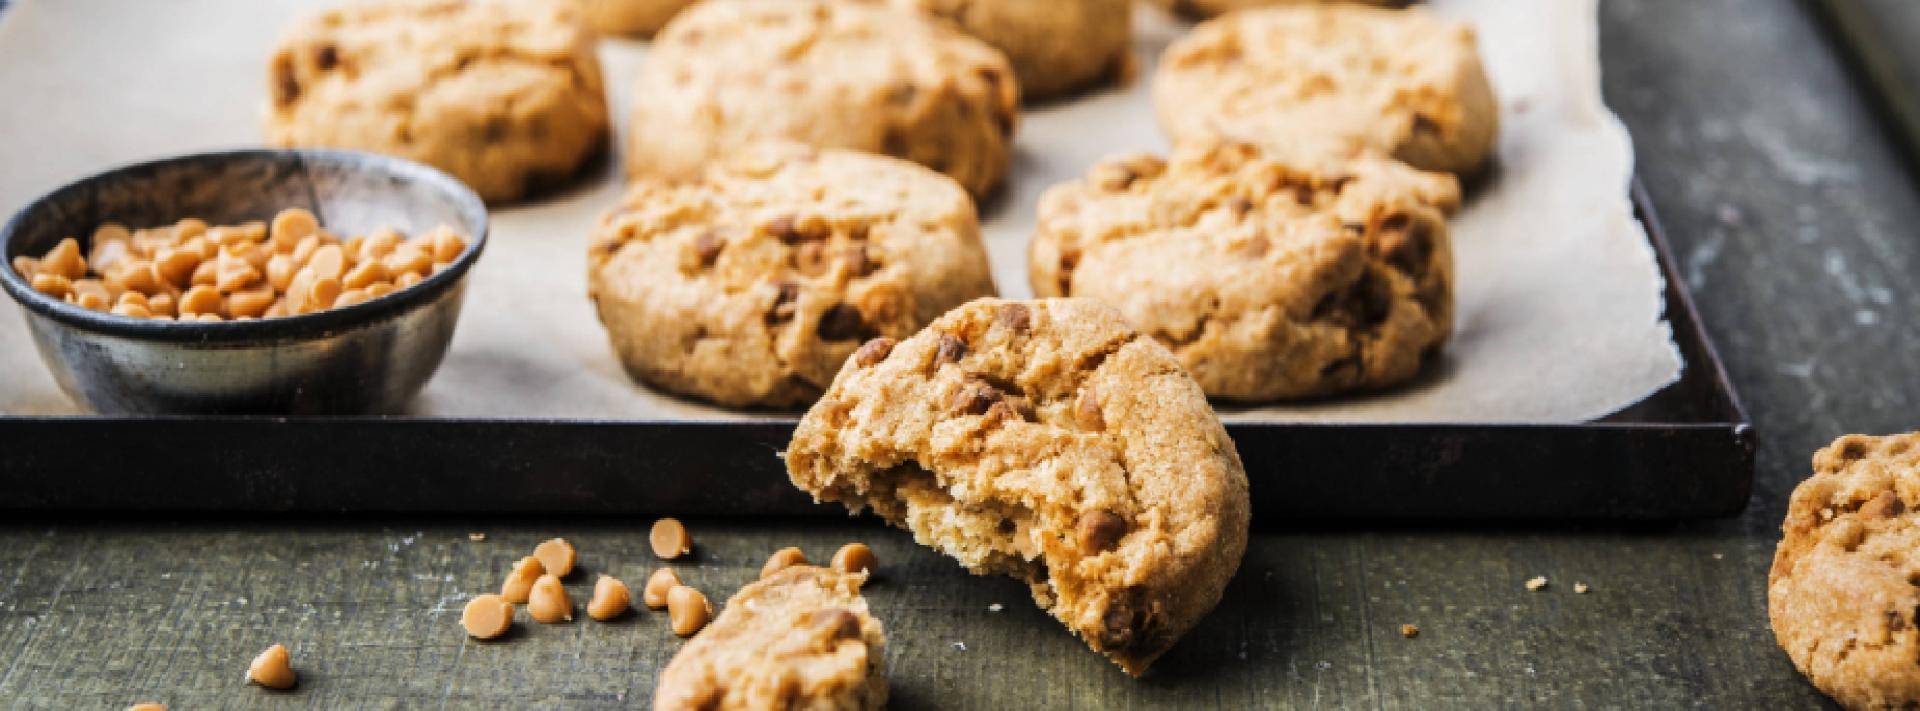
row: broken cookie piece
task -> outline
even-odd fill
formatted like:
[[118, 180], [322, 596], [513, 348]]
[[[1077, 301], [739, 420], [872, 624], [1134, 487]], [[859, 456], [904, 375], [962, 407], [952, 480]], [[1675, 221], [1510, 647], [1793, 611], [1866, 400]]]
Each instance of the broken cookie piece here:
[[660, 674], [654, 696], [654, 709], [878, 709], [884, 707], [889, 693], [884, 673], [885, 638], [882, 624], [870, 614], [866, 600], [858, 594], [866, 576], [803, 565], [790, 566], [745, 586], [728, 601], [723, 612], [687, 643]]
[[1097, 650], [1138, 676], [1217, 603], [1245, 549], [1249, 512], [1247, 480], [1237, 453], [1202, 392], [1163, 345], [1129, 327], [1116, 310], [1086, 299], [1055, 299], [1026, 302], [980, 299], [946, 314], [869, 366], [852, 360], [798, 426], [787, 453], [788, 473], [796, 485], [820, 499], [874, 512], [979, 574], [1005, 574], [1028, 582], [1036, 602]]

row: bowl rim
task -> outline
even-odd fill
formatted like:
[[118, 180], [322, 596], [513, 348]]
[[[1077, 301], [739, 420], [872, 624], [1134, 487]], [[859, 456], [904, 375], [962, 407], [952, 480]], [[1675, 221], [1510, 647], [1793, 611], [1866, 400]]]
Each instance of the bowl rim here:
[[[72, 180], [24, 205], [0, 227], [0, 255], [6, 263], [0, 265], [0, 285], [21, 307], [66, 325], [108, 335], [146, 341], [231, 343], [238, 342], [305, 340], [379, 321], [433, 301], [461, 280], [481, 254], [489, 238], [490, 217], [484, 202], [467, 186], [441, 170], [403, 158], [354, 150], [249, 148], [245, 149], [199, 152], [128, 163]], [[211, 322], [188, 322], [128, 317], [81, 307], [36, 291], [12, 266], [9, 255], [14, 240], [31, 216], [59, 198], [128, 173], [196, 161], [239, 161], [265, 157], [291, 157], [305, 166], [309, 161], [353, 164], [399, 176], [423, 179], [448, 193], [459, 210], [476, 218], [478, 227], [464, 251], [444, 269], [407, 288], [357, 304], [292, 316]]]

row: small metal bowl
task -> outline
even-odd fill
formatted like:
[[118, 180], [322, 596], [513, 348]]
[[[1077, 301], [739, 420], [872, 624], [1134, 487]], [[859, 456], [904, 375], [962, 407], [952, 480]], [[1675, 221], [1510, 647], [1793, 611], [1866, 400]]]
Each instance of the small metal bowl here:
[[[123, 167], [71, 183], [26, 206], [0, 230], [0, 285], [22, 308], [39, 353], [62, 389], [78, 403], [102, 414], [268, 414], [346, 415], [396, 412], [415, 396], [440, 364], [454, 331], [464, 293], [464, 276], [483, 250], [487, 237], [487, 214], [481, 200], [458, 180], [424, 165], [381, 155], [325, 150], [244, 150], [184, 156]], [[10, 266], [15, 255], [40, 256], [69, 235], [86, 243], [97, 225], [111, 220], [134, 228], [164, 225], [195, 216], [216, 225], [268, 219], [290, 206], [310, 209], [329, 231], [345, 236], [389, 226], [413, 236], [445, 223], [469, 238], [468, 248], [449, 267], [411, 287], [352, 306], [289, 317], [223, 322], [181, 322], [130, 318], [89, 310], [39, 293]]]

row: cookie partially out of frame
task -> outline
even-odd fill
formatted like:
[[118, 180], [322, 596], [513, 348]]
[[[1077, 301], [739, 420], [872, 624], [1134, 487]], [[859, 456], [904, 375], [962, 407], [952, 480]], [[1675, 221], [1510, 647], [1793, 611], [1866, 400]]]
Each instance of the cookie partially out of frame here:
[[908, 159], [950, 176], [978, 197], [999, 185], [1008, 168], [1020, 94], [1017, 80], [1004, 54], [944, 21], [875, 3], [834, 0], [711, 0], [689, 7], [660, 33], [635, 85], [627, 163], [630, 177], [695, 178], [706, 164], [759, 140], [783, 139], [820, 147], [853, 149]]
[[1006, 53], [1018, 78], [1023, 96], [1029, 100], [1046, 99], [1071, 93], [1120, 75], [1131, 54], [1133, 0], [887, 0], [899, 8], [926, 12], [957, 23], [961, 28]]
[[876, 339], [861, 348], [799, 425], [786, 453], [792, 482], [819, 500], [842, 502], [855, 512], [870, 510], [978, 574], [1003, 574], [1026, 581], [1036, 602], [1096, 650], [1137, 676], [1214, 607], [1245, 552], [1249, 511], [1247, 477], [1233, 445], [1200, 389], [1160, 343], [1134, 330], [1111, 308], [1082, 298], [1017, 301], [981, 299], [954, 310], [906, 340]]
[[884, 708], [889, 694], [884, 665], [886, 642], [882, 623], [871, 615], [867, 601], [859, 594], [866, 574], [846, 574], [819, 567], [793, 566], [745, 586], [729, 600], [720, 615], [682, 648], [660, 674], [654, 693], [655, 710], [719, 710], [800, 709], [864, 711]]
[[342, 6], [301, 20], [289, 28], [270, 64], [271, 104], [266, 123], [269, 142], [281, 146], [348, 148], [395, 155], [434, 166], [465, 182], [489, 203], [507, 202], [571, 177], [606, 147], [608, 123], [601, 72], [591, 35], [583, 29], [571, 3], [515, 0], [392, 0]]
[[573, 0], [579, 4], [583, 17], [589, 27], [599, 32], [609, 34], [651, 37], [679, 12], [697, 0]]
[[1769, 578], [1768, 612], [1778, 642], [1798, 669], [1817, 687], [1849, 709], [1894, 709], [1920, 706], [1920, 604], [1920, 470], [1920, 432], [1883, 437], [1844, 435], [1813, 456], [1814, 474], [1794, 490]]
[[1342, 2], [1355, 2], [1381, 6], [1396, 7], [1408, 5], [1409, 0], [1153, 0], [1154, 3], [1184, 16], [1205, 19], [1241, 9], [1286, 5], [1324, 4]]
[[1497, 104], [1480, 60], [1474, 31], [1470, 25], [1436, 16], [1420, 9], [1390, 10], [1348, 5], [1268, 7], [1231, 13], [1203, 23], [1168, 48], [1153, 80], [1154, 102], [1161, 124], [1177, 141], [1211, 137], [1313, 148], [1340, 156], [1373, 150], [1427, 170], [1466, 174], [1478, 171], [1494, 149], [1498, 125]]
[[950, 308], [995, 291], [972, 200], [954, 181], [917, 165], [882, 156], [785, 144], [762, 144], [743, 151], [688, 184], [639, 178], [596, 230], [589, 257], [589, 293], [619, 357], [631, 375], [654, 386], [732, 406], [785, 407], [810, 403], [829, 383], [848, 356], [865, 341], [878, 336], [906, 337]]
[[1453, 318], [1453, 261], [1446, 215], [1459, 205], [1457, 181], [1449, 175], [1421, 172], [1385, 158], [1295, 159], [1239, 143], [1203, 142], [1183, 145], [1168, 159], [1140, 155], [1111, 159], [1094, 166], [1084, 179], [1052, 188], [1040, 199], [1038, 231], [1030, 249], [1030, 276], [1036, 295], [1090, 297], [1117, 307], [1135, 326], [1165, 343], [1208, 396], [1249, 402], [1301, 398], [1386, 387], [1414, 377], [1451, 334]]

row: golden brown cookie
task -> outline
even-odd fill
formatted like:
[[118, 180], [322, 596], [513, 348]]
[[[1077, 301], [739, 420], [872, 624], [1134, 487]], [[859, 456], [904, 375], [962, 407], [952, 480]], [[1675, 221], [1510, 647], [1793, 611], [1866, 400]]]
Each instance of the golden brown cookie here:
[[1116, 76], [1130, 57], [1133, 0], [888, 0], [899, 8], [927, 12], [959, 24], [961, 28], [1006, 53], [1017, 75], [1023, 96], [1031, 101], [1064, 95]]
[[1132, 675], [1141, 673], [1214, 607], [1245, 552], [1249, 511], [1247, 479], [1236, 450], [1197, 386], [1161, 344], [1134, 330], [1112, 308], [1084, 299], [1017, 301], [982, 299], [953, 310], [910, 339], [870, 341], [846, 364], [832, 386], [801, 421], [786, 453], [792, 482], [819, 500], [841, 502], [856, 512], [869, 509], [978, 574], [1006, 574], [1028, 583], [1036, 603]]
[[1347, 5], [1269, 7], [1237, 12], [1203, 23], [1168, 48], [1153, 80], [1154, 103], [1162, 126], [1178, 141], [1212, 137], [1313, 149], [1344, 156], [1367, 150], [1380, 151], [1422, 169], [1465, 174], [1479, 170], [1494, 148], [1498, 125], [1497, 105], [1481, 63], [1473, 27], [1416, 9], [1390, 10]]
[[888, 695], [885, 667], [885, 638], [882, 622], [872, 617], [866, 600], [859, 595], [865, 574], [844, 574], [820, 567], [792, 566], [747, 585], [727, 601], [724, 611], [678, 652], [657, 679], [653, 707], [658, 710], [807, 709], [861, 711], [884, 708]]
[[1913, 708], [1920, 700], [1920, 566], [1920, 462], [1920, 433], [1879, 437], [1847, 434], [1813, 455], [1814, 474], [1794, 490], [1769, 578], [1769, 620], [1779, 643], [1795, 664], [1818, 688], [1849, 709]]
[[600, 68], [590, 34], [583, 30], [571, 4], [512, 0], [389, 0], [343, 6], [303, 19], [290, 27], [270, 63], [271, 105], [266, 124], [269, 142], [281, 146], [350, 148], [400, 156], [439, 168], [462, 180], [489, 202], [511, 201], [541, 187], [569, 178], [605, 147], [608, 125]]
[[574, 0], [579, 4], [583, 18], [589, 27], [601, 33], [645, 37], [651, 37], [679, 12], [696, 0]]
[[906, 337], [951, 307], [995, 292], [972, 201], [953, 180], [905, 161], [855, 152], [770, 144], [753, 147], [710, 169], [700, 181], [678, 184], [643, 178], [635, 181], [620, 206], [603, 217], [589, 254], [589, 293], [624, 365], [637, 378], [661, 388], [734, 406], [793, 406], [813, 401], [860, 344], [877, 336]]
[[1116, 306], [1135, 326], [1165, 343], [1210, 397], [1250, 401], [1299, 398], [1384, 387], [1412, 378], [1452, 332], [1453, 262], [1446, 216], [1459, 205], [1458, 183], [1449, 175], [1417, 171], [1387, 159], [1289, 160], [1244, 144], [1205, 142], [1184, 145], [1166, 160], [1151, 156], [1119, 157], [1095, 165], [1084, 179], [1052, 188], [1040, 199], [1038, 231], [1030, 249], [1030, 276], [1036, 295], [1089, 297]]
[[821, 147], [853, 149], [904, 158], [949, 175], [978, 197], [998, 186], [1008, 166], [1019, 101], [1018, 81], [1002, 53], [942, 21], [876, 4], [830, 0], [715, 0], [690, 7], [661, 32], [635, 86], [627, 164], [629, 175], [681, 179], [697, 176], [705, 164], [760, 139], [785, 139]]

